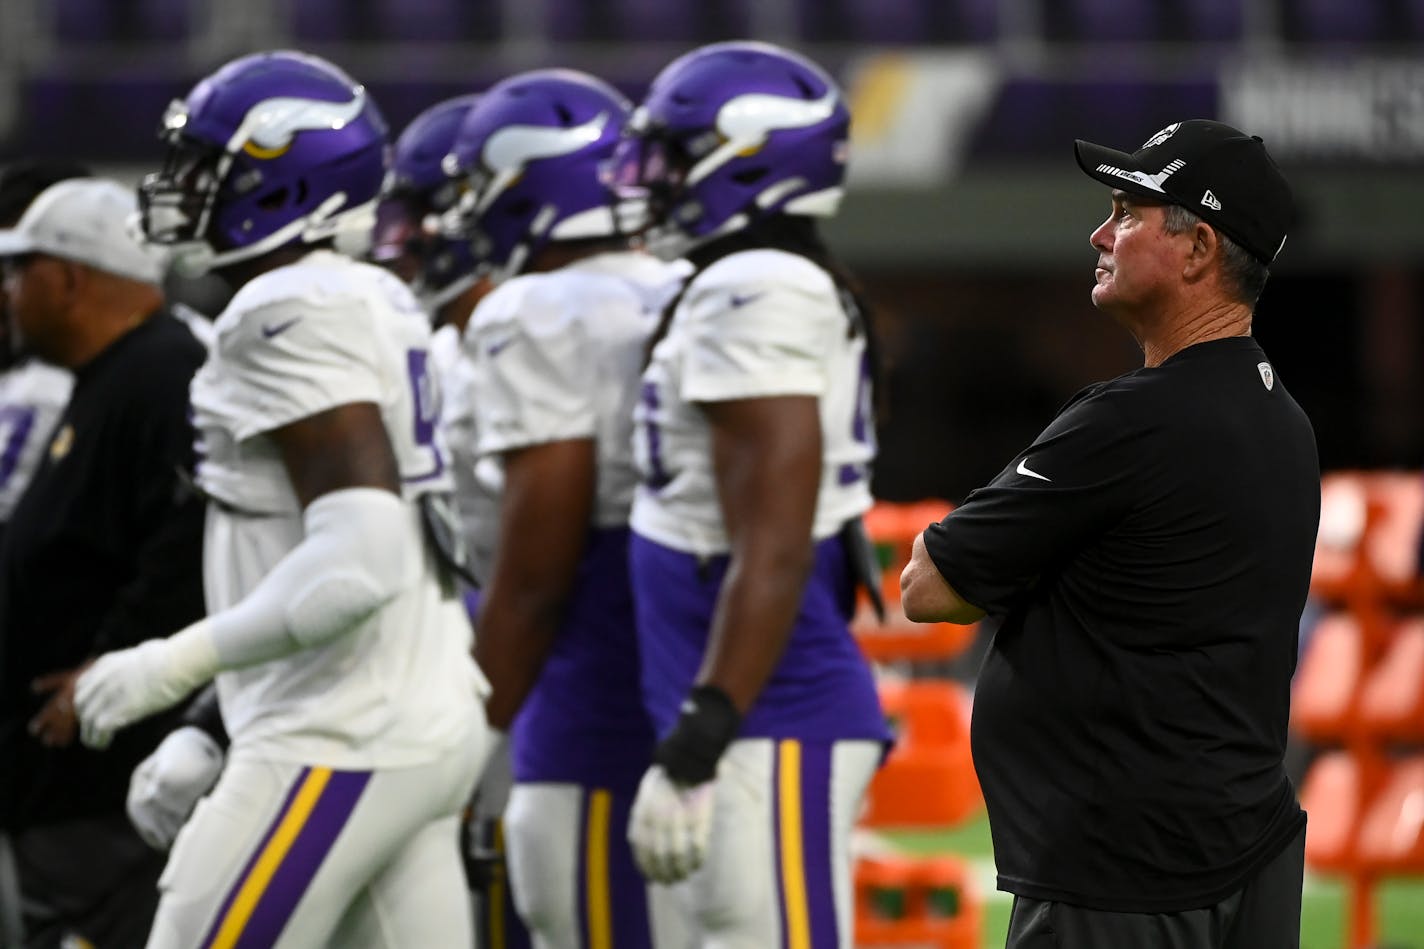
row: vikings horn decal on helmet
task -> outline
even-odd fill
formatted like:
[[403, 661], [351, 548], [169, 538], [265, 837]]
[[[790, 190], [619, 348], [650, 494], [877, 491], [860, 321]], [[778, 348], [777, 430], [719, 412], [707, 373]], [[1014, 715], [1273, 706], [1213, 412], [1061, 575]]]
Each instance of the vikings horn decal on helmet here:
[[842, 93], [826, 72], [805, 58], [770, 44], [744, 41], [713, 44], [684, 55], [664, 68], [655, 78], [643, 103], [637, 108], [604, 178], [621, 200], [629, 204], [645, 203], [650, 221], [649, 245], [661, 255], [675, 257], [710, 239], [745, 227], [760, 217], [776, 212], [812, 216], [834, 216], [843, 193], [850, 115]]
[[294, 51], [275, 51], [240, 57], [199, 82], [185, 99], [170, 104], [159, 133], [170, 149], [164, 171], [147, 176], [139, 187], [142, 230], [147, 241], [170, 249], [175, 270], [191, 276], [247, 260], [286, 246], [334, 240], [339, 251], [360, 254], [369, 238], [384, 168], [388, 126], [363, 87], [333, 65], [317, 57]]
[[441, 217], [454, 207], [461, 183], [449, 178], [442, 169], [443, 158], [450, 152], [462, 122], [480, 97], [472, 93], [443, 101], [421, 112], [397, 138], [378, 206], [371, 258], [375, 262], [391, 269], [410, 285], [432, 313], [470, 287], [477, 280], [476, 265], [467, 240], [452, 239], [441, 232]]
[[608, 237], [618, 234], [611, 197], [599, 180], [600, 167], [613, 153], [629, 114], [630, 103], [611, 86], [592, 76], [572, 70], [549, 69], [515, 75], [492, 87], [466, 117], [443, 169], [466, 188], [455, 211], [447, 219], [450, 232], [470, 241], [482, 270], [498, 281], [518, 273], [548, 242]]

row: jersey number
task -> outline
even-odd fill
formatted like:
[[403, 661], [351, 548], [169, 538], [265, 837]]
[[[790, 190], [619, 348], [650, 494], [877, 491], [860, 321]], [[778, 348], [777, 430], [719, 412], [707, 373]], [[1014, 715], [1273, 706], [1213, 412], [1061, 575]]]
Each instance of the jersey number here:
[[0, 488], [4, 488], [15, 472], [28, 437], [35, 421], [36, 411], [33, 406], [21, 405], [7, 405], [0, 408], [0, 452]]
[[661, 454], [661, 435], [656, 420], [656, 414], [661, 405], [655, 382], [643, 381], [641, 389], [641, 399], [644, 410], [645, 428], [647, 439], [648, 462], [645, 483], [654, 490], [659, 490], [672, 481], [666, 470]]
[[432, 469], [415, 477], [403, 477], [403, 481], [409, 482], [422, 481], [437, 477], [444, 472], [444, 460], [435, 436], [440, 414], [440, 395], [437, 381], [431, 370], [428, 350], [411, 348], [407, 353], [407, 366], [413, 401], [413, 440], [417, 448], [428, 450], [432, 458]]

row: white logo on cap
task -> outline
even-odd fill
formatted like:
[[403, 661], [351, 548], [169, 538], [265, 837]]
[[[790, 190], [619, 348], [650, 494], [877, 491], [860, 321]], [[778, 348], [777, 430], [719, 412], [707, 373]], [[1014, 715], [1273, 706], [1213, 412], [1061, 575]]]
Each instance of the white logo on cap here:
[[1214, 195], [1212, 191], [1208, 189], [1203, 195], [1201, 199], [1201, 204], [1214, 210], [1218, 211], [1222, 210], [1222, 205], [1218, 198]]
[[1181, 122], [1176, 122], [1164, 128], [1152, 136], [1141, 146], [1140, 150], [1156, 146], [1161, 144], [1173, 136], [1180, 126]]
[[1272, 366], [1267, 362], [1260, 362], [1257, 367], [1263, 383], [1265, 387], [1268, 391], [1273, 388], [1274, 378]]
[[1154, 174], [1124, 169], [1104, 163], [1097, 166], [1097, 172], [1129, 180], [1157, 192], [1166, 194], [1163, 186], [1165, 181], [1186, 163], [1179, 161], [1174, 161], [1165, 166], [1162, 172]]

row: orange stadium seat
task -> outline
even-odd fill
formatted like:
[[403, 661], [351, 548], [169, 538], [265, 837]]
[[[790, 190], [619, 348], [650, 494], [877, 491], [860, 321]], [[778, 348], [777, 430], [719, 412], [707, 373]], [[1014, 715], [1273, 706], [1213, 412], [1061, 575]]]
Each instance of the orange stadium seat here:
[[1356, 870], [1354, 841], [1357, 827], [1362, 813], [1365, 788], [1359, 760], [1343, 751], [1331, 751], [1323, 754], [1312, 763], [1300, 790], [1301, 805], [1309, 814], [1305, 855], [1307, 864], [1317, 871], [1346, 873]]
[[1358, 727], [1372, 738], [1408, 742], [1424, 742], [1424, 617], [1416, 616], [1397, 624], [1392, 631], [1384, 654], [1370, 670], [1361, 686], [1357, 708]]
[[910, 559], [913, 540], [927, 525], [941, 519], [952, 510], [952, 505], [941, 500], [904, 504], [878, 502], [866, 515], [865, 522], [868, 535], [876, 548], [882, 569], [881, 588], [887, 614], [883, 622], [875, 615], [868, 598], [862, 593], [852, 627], [863, 653], [872, 661], [883, 662], [900, 660], [921, 661], [951, 658], [963, 652], [973, 641], [978, 626], [912, 623], [905, 617], [900, 605], [899, 575]]
[[1366, 658], [1365, 639], [1361, 625], [1350, 613], [1336, 612], [1323, 617], [1317, 625], [1296, 674], [1292, 692], [1291, 724], [1300, 735], [1315, 741], [1336, 741], [1344, 739], [1353, 729], [1357, 694], [1364, 675]]
[[983, 923], [983, 898], [974, 883], [968, 865], [959, 858], [945, 856], [922, 858], [882, 855], [858, 860], [855, 867], [855, 943], [858, 949], [978, 949]]
[[1358, 845], [1358, 859], [1368, 869], [1380, 874], [1424, 874], [1424, 755], [1417, 755], [1396, 763], [1390, 771], [1382, 789], [1369, 806], [1361, 823]]
[[1421, 602], [1418, 574], [1418, 555], [1421, 525], [1424, 521], [1424, 479], [1416, 472], [1379, 472], [1370, 477], [1368, 490], [1371, 504], [1371, 516], [1364, 541], [1366, 564], [1383, 595], [1399, 605], [1418, 606]]
[[974, 772], [969, 737], [969, 696], [963, 688], [951, 682], [934, 680], [910, 680], [899, 682], [882, 681], [879, 694], [887, 716], [897, 734], [897, 743], [871, 783], [861, 823], [867, 826], [928, 827], [954, 825], [982, 807], [982, 795]]

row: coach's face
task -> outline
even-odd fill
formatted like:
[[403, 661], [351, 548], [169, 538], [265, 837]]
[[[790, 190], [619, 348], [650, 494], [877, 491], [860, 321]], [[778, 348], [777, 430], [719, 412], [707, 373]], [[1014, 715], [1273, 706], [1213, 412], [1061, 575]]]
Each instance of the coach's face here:
[[38, 252], [8, 258], [0, 262], [0, 269], [8, 312], [9, 329], [14, 347], [25, 349], [44, 359], [54, 362], [57, 354], [56, 338], [62, 331], [62, 318], [71, 302], [74, 264]]
[[1120, 191], [1113, 191], [1111, 215], [1091, 234], [1090, 243], [1099, 252], [1092, 295], [1093, 304], [1104, 312], [1119, 318], [1146, 311], [1161, 300], [1182, 277], [1183, 251], [1189, 249], [1190, 237], [1168, 234], [1163, 228], [1166, 206]]

